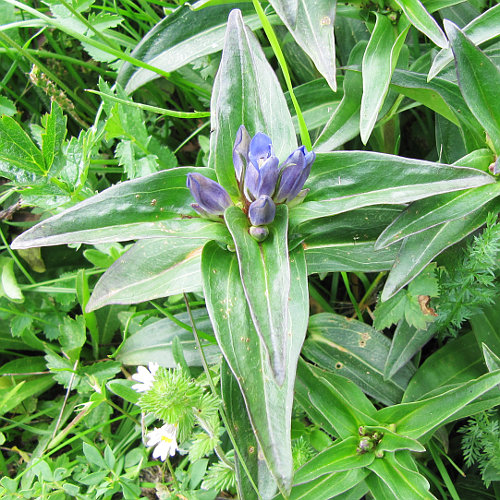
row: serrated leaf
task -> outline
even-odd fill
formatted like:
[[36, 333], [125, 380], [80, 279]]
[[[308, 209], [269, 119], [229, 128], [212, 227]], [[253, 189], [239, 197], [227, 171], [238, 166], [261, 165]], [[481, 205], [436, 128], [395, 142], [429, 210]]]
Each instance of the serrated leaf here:
[[221, 63], [214, 84], [211, 103], [211, 136], [209, 165], [215, 169], [219, 183], [224, 186], [230, 195], [236, 200], [240, 195], [231, 158], [237, 130], [243, 123], [252, 137], [257, 132], [266, 133], [272, 140], [275, 155], [283, 161], [298, 147], [292, 120], [281, 87], [273, 69], [269, 64], [257, 40], [251, 31], [243, 22], [242, 13], [238, 10], [234, 10], [229, 15], [228, 24]]
[[50, 114], [45, 115], [42, 119], [42, 125], [44, 129], [41, 136], [41, 149], [44, 160], [45, 168], [48, 174], [52, 176], [57, 174], [64, 164], [64, 158], [62, 154], [62, 148], [66, 133], [66, 128], [67, 120], [58, 104], [52, 101]]
[[500, 70], [493, 61], [471, 42], [456, 25], [446, 19], [444, 25], [449, 37], [455, 60], [460, 89], [471, 111], [485, 129], [497, 154], [500, 154], [500, 102], [498, 98], [498, 89], [500, 85]]

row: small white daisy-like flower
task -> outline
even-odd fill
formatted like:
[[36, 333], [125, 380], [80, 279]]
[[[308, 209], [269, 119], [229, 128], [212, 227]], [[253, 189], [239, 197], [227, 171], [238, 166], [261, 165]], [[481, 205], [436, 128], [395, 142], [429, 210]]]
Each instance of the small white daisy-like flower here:
[[140, 383], [132, 385], [132, 389], [136, 390], [138, 392], [145, 392], [151, 389], [153, 385], [155, 378], [155, 374], [159, 367], [158, 363], [150, 362], [149, 361], [148, 368], [142, 366], [138, 366], [137, 373], [132, 375], [132, 379]]
[[177, 441], [176, 441], [178, 429], [177, 424], [165, 424], [160, 428], [156, 428], [147, 435], [147, 447], [156, 446], [152, 453], [153, 458], [160, 458], [162, 461], [166, 461], [167, 456], [174, 456], [177, 449]]

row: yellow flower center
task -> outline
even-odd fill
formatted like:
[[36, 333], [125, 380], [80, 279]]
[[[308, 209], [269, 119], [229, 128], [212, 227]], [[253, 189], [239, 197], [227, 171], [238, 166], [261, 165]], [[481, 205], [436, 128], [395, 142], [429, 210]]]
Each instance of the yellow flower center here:
[[169, 444], [172, 443], [173, 440], [170, 437], [166, 436], [162, 436], [161, 438], [161, 442], [162, 441], [169, 443]]

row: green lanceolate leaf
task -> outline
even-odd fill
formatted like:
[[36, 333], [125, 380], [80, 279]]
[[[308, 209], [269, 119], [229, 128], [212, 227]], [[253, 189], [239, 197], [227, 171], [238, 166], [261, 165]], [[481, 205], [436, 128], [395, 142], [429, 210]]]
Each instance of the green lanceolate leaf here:
[[[357, 136], [359, 132], [360, 118], [360, 111], [362, 92], [362, 75], [357, 71], [348, 70], [345, 75], [343, 84], [344, 94], [340, 103], [329, 119], [313, 146], [313, 149], [317, 152], [331, 151]], [[349, 56], [348, 66], [360, 64], [366, 47], [366, 42], [361, 40], [353, 49]]]
[[364, 392], [387, 404], [393, 404], [401, 400], [403, 393], [414, 370], [412, 366], [408, 365], [398, 372], [392, 381], [385, 381], [383, 375], [385, 361], [389, 352], [390, 342], [384, 335], [365, 324], [355, 320], [350, 320], [340, 315], [324, 313], [311, 316], [309, 324], [309, 335], [304, 345], [303, 354], [309, 359], [321, 367], [331, 371], [336, 370], [338, 374], [353, 380]]
[[496, 199], [471, 213], [459, 219], [447, 222], [410, 236], [403, 241], [396, 261], [389, 275], [381, 295], [381, 300], [385, 301], [395, 294], [421, 272], [433, 258], [450, 246], [456, 243], [476, 229], [484, 224], [488, 213], [498, 211], [498, 203]]
[[[478, 45], [496, 37], [500, 34], [500, 3], [492, 7], [479, 16], [475, 18], [463, 28], [463, 32], [470, 40], [473, 44]], [[430, 80], [436, 76], [443, 68], [453, 60], [453, 54], [451, 48], [444, 48], [437, 54], [429, 71], [428, 78]]]
[[[299, 45], [310, 57], [318, 70], [324, 77], [333, 91], [337, 91], [336, 77], [334, 25], [335, 20], [336, 0], [295, 0], [291, 2], [287, 0], [271, 0], [270, 2]], [[293, 10], [290, 4], [295, 4]], [[297, 18], [301, 21], [296, 22]]]
[[300, 468], [294, 475], [294, 485], [308, 482], [326, 474], [345, 471], [367, 466], [371, 464], [376, 456], [372, 453], [360, 454], [357, 450], [360, 440], [359, 436], [352, 436], [343, 440], [339, 440], [331, 447], [324, 450]]
[[[205, 8], [199, 11], [193, 11], [190, 5], [186, 4], [181, 6], [162, 20], [148, 32], [136, 48], [132, 51], [131, 56], [166, 72], [172, 72], [202, 56], [217, 52], [222, 49], [228, 14], [235, 7], [231, 5], [223, 5]], [[152, 71], [134, 66], [130, 63], [124, 62], [118, 74], [118, 81], [125, 89], [126, 93], [131, 93], [142, 85], [160, 76]], [[251, 6], [241, 4], [240, 8], [246, 16], [245, 21], [254, 29], [260, 26], [258, 19]]]
[[274, 152], [278, 158], [285, 159], [297, 146], [296, 138], [292, 120], [281, 88], [273, 69], [269, 64], [257, 40], [249, 28], [244, 25], [240, 10], [233, 10], [229, 17], [222, 59], [214, 85], [211, 104], [212, 115], [211, 120], [212, 129], [209, 165], [215, 168], [219, 181], [235, 200], [240, 196], [232, 162], [232, 152], [237, 130], [243, 123], [252, 137], [257, 132], [266, 133], [273, 141]]
[[360, 425], [377, 423], [371, 416], [375, 414], [376, 410], [374, 406], [358, 387], [350, 380], [329, 371], [318, 368], [300, 359], [298, 367], [296, 386], [296, 395], [301, 405], [317, 424], [333, 435], [337, 435], [344, 439], [357, 434]]
[[242, 283], [236, 254], [224, 250], [212, 241], [205, 246], [202, 256], [202, 268], [205, 297], [218, 343], [239, 385], [244, 397], [247, 410], [258, 442], [268, 466], [283, 492], [290, 491], [292, 476], [291, 434], [290, 425], [296, 367], [307, 325], [308, 309], [308, 295], [304, 252], [299, 246], [290, 256], [290, 292], [288, 330], [291, 334], [288, 349], [285, 381], [281, 386], [276, 383], [269, 364], [268, 355], [254, 327]]
[[470, 403], [500, 383], [500, 369], [460, 385], [442, 394], [431, 398], [409, 403], [404, 403], [379, 410], [376, 416], [379, 421], [388, 424], [395, 424], [397, 433], [416, 439], [435, 429], [447, 421], [453, 420], [457, 413]]
[[498, 89], [500, 85], [500, 68], [467, 38], [457, 26], [449, 21], [445, 20], [445, 28], [449, 37], [455, 60], [459, 85], [465, 100], [473, 114], [485, 129], [497, 154], [500, 154], [500, 102], [498, 98]]
[[334, 216], [316, 219], [305, 222], [292, 230], [290, 247], [301, 241], [305, 250], [309, 274], [336, 271], [352, 271], [375, 272], [386, 270], [391, 268], [397, 253], [396, 248], [382, 251], [374, 249], [374, 243], [380, 234], [401, 212], [402, 206], [393, 205], [362, 208]]
[[469, 333], [449, 342], [426, 359], [410, 382], [403, 398], [402, 402], [410, 402], [430, 397], [434, 391], [439, 390], [443, 391], [481, 376], [486, 372], [480, 350], [473, 334]]
[[185, 292], [201, 291], [202, 287], [200, 268], [200, 259], [204, 241], [180, 238], [157, 238], [139, 241], [129, 250], [111, 265], [98, 282], [87, 305], [87, 311], [94, 310], [109, 304], [129, 304], [136, 303]]
[[498, 327], [500, 324], [500, 296], [498, 296], [493, 304], [483, 307], [481, 311], [474, 315], [469, 320], [478, 345], [480, 346], [484, 343], [494, 352], [498, 355], [500, 355], [500, 331]]
[[[146, 365], [150, 362], [156, 362], [163, 366], [170, 368], [178, 367], [173, 352], [173, 341], [177, 337], [181, 344], [185, 360], [189, 366], [202, 366], [201, 357], [189, 328], [189, 318], [186, 312], [175, 316], [175, 319], [185, 324], [185, 328], [177, 324], [171, 319], [165, 318], [145, 326], [126, 339], [119, 351], [116, 359], [126, 365]], [[195, 319], [197, 331], [209, 334], [213, 333], [209, 317], [204, 309], [197, 309], [192, 312]], [[216, 363], [220, 358], [220, 351], [217, 345], [203, 342], [203, 350], [209, 364]]]
[[391, 83], [391, 87], [406, 96], [422, 104], [443, 116], [459, 127], [468, 151], [472, 151], [484, 147], [484, 135], [483, 128], [469, 109], [463, 97], [457, 84], [440, 78], [436, 78], [428, 83], [424, 74], [395, 69]]
[[360, 133], [362, 142], [366, 144], [374, 127], [385, 98], [389, 89], [389, 83], [410, 26], [409, 25], [398, 35], [392, 23], [387, 16], [377, 13], [375, 26], [364, 54], [362, 66], [363, 92], [360, 113]]
[[487, 345], [483, 343], [482, 348], [484, 359], [489, 371], [491, 372], [496, 370], [500, 370], [500, 357], [493, 352]]
[[448, 45], [448, 40], [439, 26], [423, 5], [419, 0], [396, 0], [396, 1], [408, 18], [412, 25], [428, 37], [437, 45], [442, 48], [446, 48]]
[[[364, 488], [363, 481], [368, 476], [368, 471], [362, 468], [357, 468], [352, 470], [323, 475], [316, 479], [306, 483], [297, 485], [293, 487], [290, 495], [289, 500], [329, 500], [333, 498], [352, 500], [362, 498], [368, 488]], [[278, 496], [275, 500], [281, 499], [284, 497]], [[353, 496], [350, 495], [352, 489]]]
[[52, 102], [51, 109], [51, 113], [46, 115], [41, 119], [45, 129], [41, 136], [41, 149], [45, 164], [45, 168], [47, 172], [52, 170], [51, 175], [62, 166], [62, 153], [61, 148], [66, 135], [66, 120], [61, 109], [56, 102]]
[[408, 324], [405, 320], [401, 320], [398, 325], [393, 336], [390, 349], [384, 369], [384, 379], [390, 379], [407, 363], [411, 360], [416, 353], [430, 340], [435, 333], [435, 329], [432, 324], [425, 329], [418, 329]]
[[383, 458], [375, 460], [368, 468], [382, 480], [396, 499], [415, 499], [429, 500], [435, 498], [429, 491], [429, 484], [425, 477], [418, 473], [403, 466], [397, 459], [398, 453], [386, 453]]
[[[145, 177], [118, 184], [38, 224], [21, 235], [13, 242], [12, 247], [16, 249], [70, 243], [99, 243], [117, 241], [125, 241], [138, 238], [164, 238], [181, 236], [198, 240], [202, 243], [211, 238], [218, 239], [217, 234], [228, 234], [223, 225], [200, 219], [184, 219], [184, 215], [195, 214], [191, 206], [193, 198], [186, 184], [187, 173], [195, 171], [214, 179], [214, 171], [204, 168], [183, 167], [159, 172]], [[185, 222], [191, 222], [190, 227]]]
[[239, 207], [229, 207], [225, 213], [225, 220], [233, 238], [238, 258], [241, 279], [246, 298], [255, 328], [268, 354], [272, 370], [278, 384], [282, 384], [285, 378], [289, 338], [288, 333], [288, 299], [290, 287], [290, 277], [287, 240], [288, 210], [286, 205], [278, 205], [275, 220], [269, 227], [270, 231], [267, 239], [260, 244], [248, 233], [249, 225], [248, 218]]
[[443, 194], [415, 202], [387, 227], [377, 240], [375, 248], [380, 249], [411, 235], [425, 230], [434, 226], [460, 218], [478, 209], [500, 194], [500, 182], [479, 187], [475, 189]]
[[486, 173], [473, 169], [409, 159], [391, 155], [362, 151], [355, 152], [347, 151], [318, 154], [306, 185], [311, 190], [302, 204], [290, 210], [290, 220], [293, 225], [309, 220], [336, 214], [370, 205], [385, 204], [396, 204], [408, 202], [438, 194], [484, 185], [494, 182], [494, 178]]
[[[264, 499], [272, 498], [276, 492], [276, 483], [269, 470], [259, 451], [258, 443], [254, 434], [245, 406], [244, 400], [237, 382], [227, 363], [224, 363], [221, 370], [221, 390], [226, 414], [238, 447], [239, 454], [235, 453], [235, 470], [237, 478], [237, 487], [240, 498], [251, 500], [259, 498], [254, 486], [256, 486], [260, 495]], [[252, 478], [253, 485], [242, 465], [243, 461]]]

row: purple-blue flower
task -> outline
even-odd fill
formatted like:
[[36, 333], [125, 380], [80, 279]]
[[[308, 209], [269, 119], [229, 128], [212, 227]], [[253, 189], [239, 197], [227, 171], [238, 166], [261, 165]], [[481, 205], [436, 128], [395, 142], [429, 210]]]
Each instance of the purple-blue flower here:
[[251, 203], [248, 211], [248, 215], [251, 223], [254, 226], [261, 226], [269, 224], [274, 220], [276, 209], [275, 203], [273, 201], [270, 197], [266, 195], [262, 195], [256, 200]]
[[241, 125], [237, 132], [233, 150], [233, 163], [235, 170], [236, 177], [239, 184], [244, 177], [248, 162], [248, 155], [251, 138], [249, 134], [244, 125]]
[[259, 132], [250, 141], [248, 152], [248, 162], [244, 179], [244, 193], [248, 201], [253, 201], [263, 195], [272, 196], [275, 190], [279, 172], [278, 166], [279, 162], [278, 158], [274, 154], [271, 139], [266, 135]]
[[310, 173], [311, 166], [316, 157], [314, 152], [308, 152], [304, 146], [301, 146], [292, 153], [282, 165], [280, 171], [280, 175], [279, 186], [274, 197], [275, 203], [287, 203], [293, 200], [301, 191]]
[[197, 202], [191, 206], [199, 213], [204, 216], [216, 216], [223, 215], [226, 208], [233, 204], [226, 190], [218, 183], [198, 173], [189, 173], [187, 176], [187, 186], [190, 190], [192, 195]]

